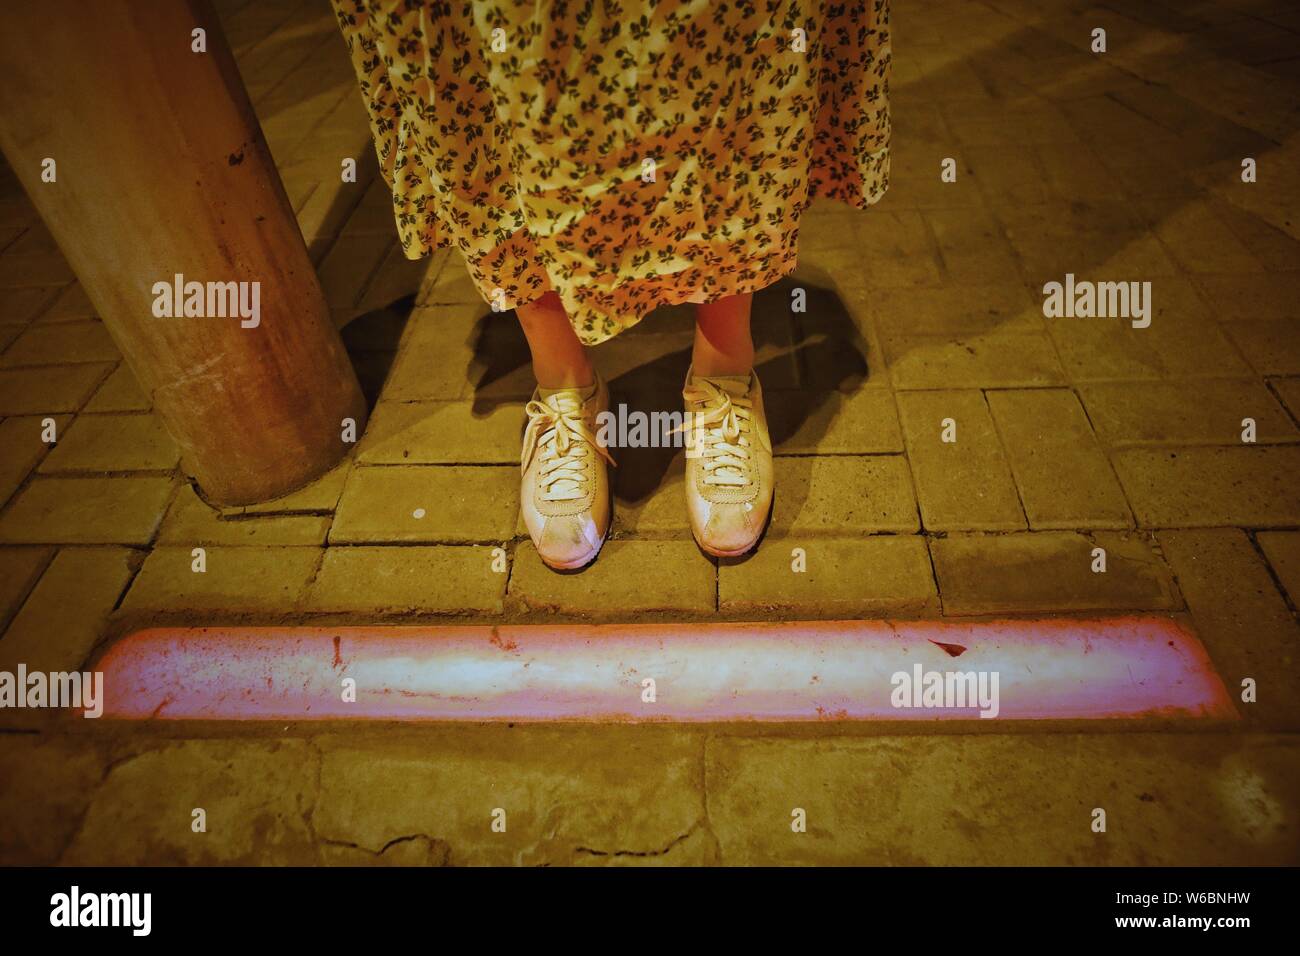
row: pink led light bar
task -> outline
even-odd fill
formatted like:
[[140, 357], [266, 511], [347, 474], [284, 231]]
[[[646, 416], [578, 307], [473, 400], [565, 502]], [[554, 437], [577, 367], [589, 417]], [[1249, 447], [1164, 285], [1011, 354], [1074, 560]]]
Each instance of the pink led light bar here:
[[1236, 711], [1199, 641], [1175, 620], [1155, 616], [1100, 619], [1054, 619], [987, 622], [885, 621], [472, 627], [239, 627], [150, 629], [136, 632], [112, 646], [97, 666], [104, 674], [105, 717], [125, 719], [301, 720], [305, 719], [686, 721], [922, 720], [979, 718], [1030, 719], [1149, 717], [1236, 718]]

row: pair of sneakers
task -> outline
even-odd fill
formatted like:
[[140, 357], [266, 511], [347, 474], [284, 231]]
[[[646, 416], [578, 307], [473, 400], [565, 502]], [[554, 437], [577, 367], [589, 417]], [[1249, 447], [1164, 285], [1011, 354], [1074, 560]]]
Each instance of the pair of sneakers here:
[[[697, 376], [690, 370], [683, 391], [687, 440], [685, 490], [692, 533], [702, 549], [713, 556], [730, 557], [746, 554], [759, 541], [771, 510], [774, 484], [772, 450], [758, 377], [752, 370], [748, 376]], [[609, 408], [608, 390], [600, 377], [589, 388], [537, 389], [527, 407], [522, 459], [521, 505], [525, 523], [543, 562], [558, 571], [582, 568], [596, 559], [611, 524], [611, 495], [607, 466], [615, 462], [598, 440], [598, 416]]]

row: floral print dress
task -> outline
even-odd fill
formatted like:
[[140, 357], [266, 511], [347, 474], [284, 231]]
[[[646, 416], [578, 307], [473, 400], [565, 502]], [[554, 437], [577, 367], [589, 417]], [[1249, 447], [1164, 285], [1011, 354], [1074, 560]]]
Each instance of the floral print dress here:
[[887, 0], [364, 0], [332, 0], [368, 109], [382, 174], [391, 186], [400, 240], [410, 259], [452, 243], [460, 250], [479, 293], [499, 311], [529, 302], [554, 289], [584, 344], [605, 341], [661, 305], [705, 301], [761, 289], [795, 269], [799, 216], [815, 195], [863, 207], [881, 198], [888, 184], [890, 36]]

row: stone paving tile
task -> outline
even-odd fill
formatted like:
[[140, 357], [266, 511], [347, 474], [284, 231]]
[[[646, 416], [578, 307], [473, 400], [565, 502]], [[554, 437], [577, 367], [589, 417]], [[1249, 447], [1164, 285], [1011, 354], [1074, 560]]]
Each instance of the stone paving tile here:
[[[702, 733], [679, 727], [531, 726], [431, 729], [415, 733], [327, 735], [316, 739], [323, 756], [319, 797], [310, 822], [323, 843], [354, 846], [369, 855], [390, 855], [398, 840], [420, 839], [433, 843], [439, 860], [454, 865], [561, 865], [627, 863], [652, 864], [705, 863], [715, 858], [704, 820], [701, 765]], [[493, 812], [505, 811], [505, 832], [492, 832]], [[655, 768], [652, 773], [628, 773], [636, 766]]]
[[1078, 390], [1099, 438], [1112, 447], [1130, 445], [1201, 444], [1238, 445], [1242, 443], [1243, 418], [1255, 419], [1257, 443], [1294, 442], [1300, 435], [1296, 427], [1265, 386], [1257, 381], [1224, 379], [1195, 382], [1095, 383], [1081, 385]]
[[518, 464], [526, 418], [521, 405], [505, 404], [480, 412], [469, 402], [421, 402], [407, 403], [381, 402], [373, 413], [358, 447], [357, 460], [364, 464]]
[[124, 361], [107, 378], [85, 405], [84, 412], [91, 413], [147, 411], [152, 407], [152, 403], [139, 384], [131, 370]]
[[1241, 351], [1253, 368], [1261, 375], [1300, 375], [1300, 319], [1240, 321], [1225, 324], [1224, 330]]
[[631, 615], [658, 613], [663, 615], [713, 613], [716, 603], [716, 569], [712, 562], [701, 553], [693, 540], [606, 540], [597, 560], [579, 573], [558, 573], [545, 566], [529, 540], [516, 545], [506, 604], [509, 610], [556, 613], [568, 616], [626, 619]]
[[278, 498], [251, 505], [224, 507], [220, 509], [225, 516], [308, 512], [315, 513], [332, 512], [338, 504], [352, 466], [351, 460], [347, 459], [323, 475], [303, 487]]
[[266, 611], [284, 612], [300, 602], [320, 560], [321, 549], [310, 547], [235, 547], [215, 546], [203, 548], [206, 571], [194, 571], [195, 556], [191, 547], [156, 547], [145, 561], [121, 605], [127, 610]]
[[[479, 298], [474, 304], [421, 306], [412, 312], [397, 358], [384, 386], [383, 399], [396, 402], [458, 399], [467, 391], [466, 374], [483, 371], [476, 367], [476, 344], [471, 332], [475, 321], [491, 311]], [[491, 351], [481, 353], [490, 356]]]
[[92, 363], [118, 361], [121, 357], [106, 328], [100, 321], [49, 325], [39, 324], [29, 328], [0, 356], [0, 366], [9, 367]]
[[[1206, 647], [1224, 683], [1247, 722], [1256, 726], [1293, 731], [1300, 729], [1300, 626], [1278, 591], [1266, 565], [1244, 532], [1237, 529], [1162, 531], [1157, 538], [1189, 607], [1198, 637]], [[1242, 702], [1243, 680], [1249, 678], [1257, 683], [1257, 700], [1253, 703]]]
[[1256, 539], [1274, 573], [1291, 600], [1292, 607], [1300, 609], [1300, 532], [1270, 532], [1258, 532]]
[[935, 246], [920, 212], [904, 211], [890, 212], [886, 209], [874, 210], [871, 223], [853, 231], [853, 238], [857, 247], [857, 262], [870, 264], [864, 275], [865, 281], [874, 288], [889, 288], [939, 285], [942, 276]]
[[887, 389], [863, 388], [847, 394], [840, 392], [764, 392], [765, 408], [775, 455], [885, 454], [903, 451], [903, 444], [894, 397]]
[[[45, 428], [46, 417], [26, 416], [6, 419], [0, 423], [0, 446], [5, 450], [0, 459], [0, 506], [8, 501], [27, 476], [52, 448], [42, 438]], [[67, 415], [46, 416], [53, 419], [55, 426], [55, 434], [59, 436], [73, 419]]]
[[173, 481], [170, 477], [134, 476], [130, 477], [37, 477], [18, 493], [0, 519], [0, 543], [49, 543], [146, 545], [151, 541], [173, 492]]
[[0, 633], [17, 611], [47, 566], [54, 552], [50, 547], [0, 547]]
[[330, 543], [455, 542], [507, 541], [514, 536], [519, 508], [519, 471], [517, 466], [410, 466], [361, 467], [352, 472], [340, 502], [330, 534]]
[[58, 293], [57, 289], [49, 287], [33, 287], [14, 289], [0, 289], [0, 322], [24, 326], [45, 312]]
[[75, 277], [62, 255], [57, 252], [24, 255], [8, 254], [0, 257], [0, 288], [17, 288], [53, 286], [61, 287], [73, 281]]
[[125, 548], [64, 548], [57, 553], [0, 640], [0, 667], [11, 670], [19, 663], [25, 663], [31, 670], [62, 671], [79, 669], [85, 663], [139, 563], [139, 553]]
[[1263, 266], [1241, 241], [1235, 237], [1206, 201], [1187, 202], [1164, 199], [1155, 199], [1135, 204], [1135, 207], [1175, 260], [1189, 273], [1226, 272], [1237, 274], [1262, 273]]
[[[815, 618], [913, 616], [938, 612], [939, 605], [925, 539], [920, 536], [881, 535], [847, 539], [823, 539], [790, 534], [778, 536], [769, 535], [756, 552], [743, 561], [721, 563], [718, 576], [718, 603], [722, 615], [811, 617]], [[796, 571], [796, 549], [802, 549], [804, 571]]]
[[[84, 820], [59, 862], [68, 865], [308, 865], [318, 862], [318, 853], [308, 820], [314, 804], [314, 787], [320, 759], [305, 740], [196, 739], [164, 742], [157, 748], [115, 762], [91, 800]], [[192, 827], [196, 807], [206, 811], [206, 832], [196, 833]]]
[[180, 459], [180, 451], [158, 417], [152, 414], [115, 414], [81, 415], [60, 439], [57, 445], [41, 463], [39, 469], [40, 473], [79, 472], [168, 471], [176, 467]]
[[1270, 380], [1270, 384], [1285, 406], [1290, 412], [1293, 420], [1300, 423], [1300, 377], [1294, 378], [1278, 378]]
[[500, 573], [493, 570], [495, 548], [484, 546], [422, 546], [346, 547], [329, 547], [308, 593], [304, 606], [310, 610], [345, 612], [351, 614], [418, 612], [462, 613], [469, 612], [500, 613], [507, 582], [508, 563]]
[[331, 520], [330, 516], [310, 514], [226, 515], [202, 501], [191, 485], [184, 485], [179, 490], [163, 520], [156, 543], [160, 545], [299, 546], [324, 545]]
[[[1087, 534], [1063, 531], [997, 535], [953, 535], [930, 542], [945, 615], [957, 615], [1014, 612], [1065, 612], [1103, 610], [1170, 610], [1181, 606], [1171, 575], [1145, 536], [1108, 532]], [[1093, 572], [1096, 547], [1105, 550], [1105, 573]]]
[[1217, 319], [1230, 321], [1300, 319], [1300, 272], [1278, 272], [1272, 273], [1226, 274], [1203, 274], [1193, 277], [1194, 284], [1209, 303], [1213, 314]]
[[[908, 458], [914, 474], [924, 527], [928, 530], [1020, 530], [1026, 524], [1012, 476], [982, 393], [976, 391], [907, 392], [898, 394], [899, 410], [907, 440]], [[941, 440], [947, 418], [956, 424], [956, 441], [949, 443]]]
[[1121, 528], [1132, 527], [1132, 518], [1112, 468], [1098, 444], [1088, 420], [1073, 391], [1038, 389], [988, 392], [987, 399], [1032, 529]]
[[1129, 448], [1116, 452], [1112, 460], [1141, 527], [1199, 527], [1222, 526], [1273, 527], [1300, 523], [1300, 486], [1295, 477], [1300, 471], [1300, 446], [1242, 446], [1234, 447], [1184, 447], [1176, 449]]
[[41, 368], [0, 369], [0, 415], [40, 415], [78, 411], [103, 380], [112, 367], [105, 364], [84, 364]]
[[103, 751], [84, 739], [62, 739], [43, 734], [0, 734], [0, 778], [6, 782], [0, 790], [0, 866], [49, 866], [55, 863], [73, 836], [107, 768], [108, 760]]
[[1017, 258], [1010, 245], [1002, 235], [999, 224], [986, 209], [978, 207], [952, 209], [932, 209], [924, 213], [924, 218], [935, 238], [946, 275], [951, 281], [959, 283], [1003, 283], [1008, 286], [1016, 286], [1021, 279]]
[[84, 321], [97, 318], [97, 313], [87, 294], [79, 282], [74, 282], [62, 290], [46, 309], [41, 312], [38, 320], [43, 323], [58, 323]]
[[1000, 204], [995, 211], [1013, 248], [1021, 258], [1025, 275], [1034, 283], [1063, 280], [1068, 272], [1079, 278], [1120, 281], [1135, 276], [1152, 279], [1176, 275], [1179, 268], [1128, 203], [1113, 201], [1091, 202], [1076, 201], [1069, 204], [1051, 203], [1037, 207]]
[[[777, 495], [775, 500], [771, 526], [774, 530], [794, 534], [825, 534], [838, 536], [884, 532], [913, 533], [919, 531], [919, 521], [910, 468], [902, 456], [812, 456], [777, 458], [775, 464]], [[685, 511], [684, 497], [679, 488], [679, 510]]]
[[348, 308], [354, 306], [360, 298], [367, 282], [378, 269], [387, 251], [387, 243], [370, 236], [339, 236], [317, 268], [326, 302], [332, 307]]
[[[1024, 865], [1057, 866], [1118, 865], [1287, 865], [1300, 849], [1288, 809], [1300, 799], [1300, 780], [1294, 772], [1298, 744], [1291, 735], [1050, 734], [995, 734], [812, 739], [717, 737], [708, 742], [706, 776], [710, 825], [725, 865]], [[1095, 834], [1090, 827], [1095, 807], [1107, 811], [1107, 832]], [[806, 811], [806, 833], [792, 832], [792, 810]]]
[[1184, 279], [1158, 278], [1152, 280], [1150, 325], [1145, 328], [1133, 328], [1131, 318], [1048, 318], [1047, 327], [1057, 346], [1067, 375], [1075, 382], [1115, 380], [1130, 381], [1154, 379], [1252, 377], [1251, 368], [1220, 326], [1210, 317], [1207, 306]]
[[648, 452], [653, 448], [621, 451], [619, 457], [620, 465], [611, 474], [615, 497], [613, 532], [619, 535], [634, 534], [640, 537], [662, 537], [689, 540], [691, 535], [684, 489], [684, 457], [680, 452], [673, 455], [665, 470], [649, 466], [639, 468], [639, 461], [632, 456], [633, 451]]

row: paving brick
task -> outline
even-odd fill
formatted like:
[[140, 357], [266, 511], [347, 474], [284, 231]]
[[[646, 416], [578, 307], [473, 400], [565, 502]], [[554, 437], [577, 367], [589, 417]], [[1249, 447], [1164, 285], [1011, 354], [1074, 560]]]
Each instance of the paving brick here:
[[[899, 393], [899, 410], [906, 438], [908, 455], [915, 479], [924, 527], [929, 530], [1016, 530], [1025, 528], [1025, 521], [1011, 473], [982, 393], [973, 391]], [[952, 419], [956, 426], [956, 441], [950, 443], [941, 441], [945, 419]]]
[[289, 513], [319, 513], [332, 512], [337, 505], [352, 467], [351, 458], [346, 460], [303, 487], [278, 498], [250, 505], [225, 507], [220, 509], [225, 516]]
[[684, 490], [684, 454], [677, 452], [666, 458], [651, 453], [671, 451], [667, 449], [625, 449], [618, 453], [619, 466], [611, 474], [616, 498], [613, 519], [613, 532], [618, 535], [634, 534], [639, 537], [655, 537], [688, 540], [691, 534]]
[[[945, 615], [957, 615], [1014, 612], [1117, 610], [1166, 610], [1181, 607], [1170, 573], [1144, 536], [1107, 532], [1085, 534], [1063, 531], [997, 535], [953, 535], [930, 542]], [[1094, 573], [1094, 548], [1105, 549], [1106, 572]]]
[[318, 270], [327, 303], [332, 307], [348, 308], [354, 306], [360, 298], [367, 282], [378, 269], [386, 254], [389, 241], [388, 237], [364, 236], [344, 236], [339, 237], [320, 264]]
[[1106, 457], [1099, 446], [1081, 406], [1071, 390], [989, 391], [987, 400], [1012, 470], [1031, 529], [1092, 528], [1126, 528], [1133, 524], [1122, 490]]
[[891, 213], [885, 210], [874, 210], [871, 222], [853, 231], [859, 262], [869, 264], [862, 278], [873, 288], [895, 288], [940, 284], [941, 273], [934, 242], [920, 213], [904, 211]]
[[[709, 739], [706, 775], [710, 822], [724, 865], [1037, 865], [1041, 866], [1286, 864], [1297, 854], [1297, 841], [1283, 809], [1300, 799], [1300, 778], [1293, 772], [1297, 744], [1290, 735], [1073, 734], [882, 735], [863, 738], [788, 739], [728, 736]], [[1099, 835], [1090, 828], [1094, 807], [1107, 810], [1108, 832]], [[792, 809], [806, 811], [807, 833], [791, 832]]]
[[1236, 238], [1207, 202], [1201, 201], [1186, 202], [1167, 199], [1155, 199], [1136, 204], [1137, 209], [1177, 262], [1190, 273], [1207, 272], [1230, 272], [1236, 274], [1262, 273], [1263, 267], [1240, 240]]
[[442, 542], [474, 542], [507, 541], [514, 536], [519, 506], [519, 471], [517, 466], [374, 466], [355, 469], [347, 482], [330, 534], [331, 543]]
[[11, 734], [0, 734], [0, 776], [6, 783], [0, 790], [0, 864], [7, 866], [53, 866], [75, 833], [90, 801], [105, 773], [108, 762], [104, 749], [83, 737], [70, 739], [41, 734]]
[[75, 277], [60, 253], [55, 252], [21, 255], [8, 253], [0, 258], [0, 288], [19, 288], [41, 286], [56, 286], [61, 287], [73, 281]]
[[946, 275], [951, 280], [960, 283], [1004, 283], [1017, 286], [1021, 278], [1016, 255], [1005, 238], [997, 221], [982, 207], [928, 210], [923, 215], [935, 238]]
[[330, 516], [309, 514], [224, 515], [201, 500], [191, 485], [185, 485], [179, 490], [164, 519], [156, 543], [163, 545], [299, 546], [324, 544], [331, 520]]
[[1199, 527], [1222, 526], [1271, 527], [1300, 523], [1300, 487], [1294, 478], [1300, 470], [1300, 446], [1242, 446], [1234, 447], [1184, 447], [1176, 449], [1133, 448], [1116, 451], [1112, 460], [1141, 527]]
[[1115, 380], [1126, 381], [1158, 379], [1252, 377], [1251, 368], [1217, 323], [1210, 317], [1208, 307], [1186, 280], [1160, 277], [1152, 279], [1150, 326], [1135, 329], [1130, 318], [1048, 318], [1047, 328], [1057, 346], [1067, 375], [1075, 382]]
[[133, 476], [129, 477], [36, 477], [16, 496], [0, 519], [0, 541], [11, 543], [133, 544], [144, 545], [151, 541], [172, 494], [173, 481], [166, 477]]
[[[822, 618], [866, 616], [911, 616], [938, 612], [939, 607], [925, 538], [918, 536], [881, 535], [849, 539], [809, 538], [796, 533], [778, 536], [769, 534], [757, 551], [744, 561], [722, 563], [718, 579], [719, 610], [725, 615], [773, 616], [782, 615]], [[806, 571], [794, 571], [794, 548], [803, 548]]]
[[[307, 741], [292, 739], [252, 740], [199, 739], [162, 742], [159, 747], [115, 762], [92, 799], [79, 829], [59, 862], [69, 865], [135, 866], [140, 865], [308, 865], [319, 861], [309, 821], [319, 760]], [[208, 832], [194, 833], [192, 827], [194, 808], [205, 809]]]
[[63, 671], [80, 669], [101, 637], [110, 615], [138, 566], [139, 553], [123, 548], [64, 548], [57, 553], [0, 640], [0, 667], [11, 670], [19, 663], [24, 663], [32, 670]]
[[1176, 275], [1178, 268], [1161, 244], [1126, 202], [1077, 202], [1069, 204], [1051, 203], [1036, 207], [1000, 204], [994, 212], [1004, 227], [1006, 236], [1023, 263], [1024, 274], [1035, 284], [1062, 280], [1068, 272], [1079, 278], [1120, 281], [1136, 277], [1149, 279]]
[[[494, 381], [507, 369], [512, 372], [527, 363], [527, 350], [493, 354], [489, 343], [479, 343], [484, 327], [475, 322], [491, 310], [479, 300], [474, 304], [448, 306], [442, 305], [419, 307], [411, 313], [400, 351], [384, 385], [383, 399], [394, 402], [459, 399], [467, 389], [467, 376], [474, 381]], [[492, 316], [497, 322], [514, 321], [513, 316]], [[532, 369], [528, 368], [523, 373], [530, 378]]]
[[44, 547], [0, 547], [0, 634], [21, 605], [49, 562], [54, 552], [52, 548]]
[[0, 415], [39, 415], [78, 411], [111, 369], [109, 364], [84, 364], [39, 368], [0, 369]]
[[521, 406], [514, 402], [479, 411], [472, 402], [424, 402], [406, 403], [382, 402], [375, 408], [358, 448], [357, 461], [366, 464], [517, 464], [520, 456], [522, 437], [526, 419]]
[[60, 439], [57, 445], [41, 463], [40, 473], [79, 472], [166, 471], [176, 467], [180, 458], [179, 449], [157, 416], [150, 413], [138, 414], [80, 415]]
[[715, 608], [715, 568], [692, 541], [607, 540], [597, 560], [580, 573], [558, 573], [545, 566], [529, 540], [516, 545], [507, 599], [511, 609], [555, 613], [567, 616], [628, 619], [628, 615], [658, 613], [662, 615], [712, 613]]
[[1240, 321], [1225, 324], [1224, 330], [1240, 350], [1252, 367], [1261, 375], [1300, 375], [1300, 319]]
[[25, 325], [43, 313], [58, 294], [58, 290], [53, 287], [36, 287], [13, 289], [0, 289], [0, 322], [7, 324]]
[[[311, 822], [323, 841], [354, 845], [373, 858], [396, 841], [417, 833], [433, 844], [438, 860], [455, 865], [573, 865], [630, 862], [666, 865], [709, 862], [712, 848], [705, 821], [701, 768], [702, 734], [683, 727], [570, 726], [562, 727], [531, 726], [427, 729], [417, 733], [339, 734], [317, 739], [323, 757], [320, 794]], [[492, 832], [492, 813], [499, 808], [506, 813], [506, 832]], [[653, 767], [654, 773], [627, 773], [628, 766]]]
[[1217, 319], [1230, 321], [1249, 320], [1275, 320], [1300, 318], [1300, 272], [1262, 273], [1251, 272], [1247, 274], [1202, 274], [1194, 277], [1194, 284], [1209, 303], [1213, 314]]
[[56, 436], [60, 435], [72, 420], [68, 414], [42, 417], [30, 416], [9, 418], [0, 423], [0, 446], [6, 451], [0, 458], [0, 506], [8, 501], [51, 448], [42, 438], [45, 428], [46, 418], [53, 418]]
[[90, 413], [148, 411], [152, 406], [152, 402], [145, 393], [126, 363], [122, 363], [112, 372], [85, 405], [84, 411]]
[[1065, 380], [1051, 340], [1046, 336], [1040, 302], [1016, 282], [993, 285], [970, 283], [954, 284], [935, 289], [897, 290], [876, 290], [871, 293], [869, 313], [880, 326], [880, 336], [893, 383], [900, 389], [1061, 384]]
[[1300, 377], [1295, 378], [1280, 378], [1271, 380], [1272, 388], [1282, 401], [1285, 406], [1290, 412], [1293, 420], [1300, 422]]
[[204, 547], [205, 572], [195, 572], [193, 548], [183, 547], [157, 547], [150, 553], [122, 604], [127, 610], [264, 611], [284, 611], [294, 608], [301, 600], [320, 560], [320, 549], [311, 547]]
[[894, 399], [887, 389], [863, 388], [847, 394], [836, 391], [764, 392], [765, 408], [775, 455], [831, 454], [877, 454], [901, 452], [904, 446]]
[[[854, 533], [894, 532], [915, 533], [920, 528], [910, 469], [903, 456], [819, 456], [815, 457], [785, 457], [776, 459], [776, 495], [771, 527], [781, 532], [843, 536]], [[679, 509], [685, 511], [684, 497], [679, 488]]]
[[1259, 532], [1256, 538], [1259, 546], [1280, 583], [1290, 597], [1292, 607], [1300, 609], [1300, 532]]
[[1110, 446], [1181, 444], [1240, 445], [1244, 418], [1254, 418], [1257, 426], [1256, 441], [1261, 444], [1296, 441], [1297, 428], [1264, 385], [1256, 381], [1223, 379], [1196, 382], [1096, 383], [1081, 385], [1079, 391], [1097, 436]]
[[86, 321], [97, 317], [96, 310], [80, 283], [74, 282], [63, 289], [45, 310], [40, 315], [39, 320], [43, 323], [53, 323]]
[[[1252, 725], [1294, 731], [1300, 727], [1300, 627], [1275, 585], [1266, 565], [1244, 532], [1236, 529], [1161, 532], [1157, 537], [1190, 611], [1198, 636], [1207, 649], [1230, 695], [1247, 721]], [[1248, 677], [1257, 682], [1257, 702], [1241, 702], [1242, 681]]]
[[475, 612], [500, 613], [507, 582], [508, 564], [502, 572], [493, 571], [494, 548], [486, 546], [425, 546], [329, 547], [304, 604], [310, 610], [346, 612], [350, 614], [415, 612], [462, 613]]
[[100, 321], [33, 325], [19, 337], [0, 357], [0, 366], [8, 367], [90, 363], [118, 361], [121, 357], [106, 328]]

